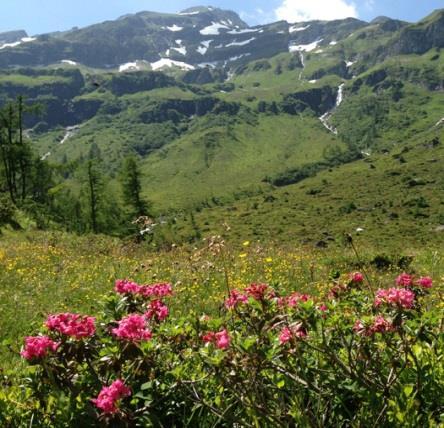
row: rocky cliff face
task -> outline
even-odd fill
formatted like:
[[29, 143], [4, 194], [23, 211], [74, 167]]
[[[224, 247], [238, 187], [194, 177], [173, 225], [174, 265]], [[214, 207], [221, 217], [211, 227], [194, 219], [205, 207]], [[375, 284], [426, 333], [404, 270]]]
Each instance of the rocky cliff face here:
[[26, 31], [22, 30], [18, 30], [16, 31], [12, 31], [0, 33], [0, 47], [5, 44], [9, 44], [17, 42], [24, 38], [28, 37]]
[[434, 13], [417, 24], [405, 27], [401, 30], [399, 35], [394, 39], [389, 47], [388, 51], [395, 54], [421, 54], [429, 50], [434, 47], [444, 47], [444, 10], [439, 10]]

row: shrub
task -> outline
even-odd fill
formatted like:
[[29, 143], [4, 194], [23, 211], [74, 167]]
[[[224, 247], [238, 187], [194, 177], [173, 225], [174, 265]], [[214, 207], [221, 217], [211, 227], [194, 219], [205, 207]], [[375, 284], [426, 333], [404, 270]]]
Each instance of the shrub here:
[[[28, 339], [22, 355], [31, 363], [26, 400], [35, 400], [32, 409], [23, 413], [29, 419], [32, 415], [35, 426], [112, 426], [119, 427], [148, 426], [258, 426], [271, 427], [294, 426], [438, 426], [443, 413], [442, 398], [444, 394], [443, 336], [440, 327], [442, 306], [430, 312], [426, 304], [433, 291], [431, 278], [401, 274], [391, 288], [376, 290], [361, 273], [355, 272], [347, 276], [336, 274], [331, 285], [317, 296], [295, 293], [280, 295], [279, 288], [263, 284], [252, 284], [241, 290], [227, 290], [228, 295], [217, 317], [191, 315], [183, 318], [168, 318], [167, 299], [175, 300], [170, 284], [140, 285], [130, 281], [116, 281], [115, 295], [105, 299], [103, 315], [96, 319], [75, 314], [59, 314], [48, 318], [44, 334]], [[12, 404], [3, 415], [12, 415], [15, 410]], [[0, 408], [4, 407], [5, 398], [3, 393], [0, 397]]]

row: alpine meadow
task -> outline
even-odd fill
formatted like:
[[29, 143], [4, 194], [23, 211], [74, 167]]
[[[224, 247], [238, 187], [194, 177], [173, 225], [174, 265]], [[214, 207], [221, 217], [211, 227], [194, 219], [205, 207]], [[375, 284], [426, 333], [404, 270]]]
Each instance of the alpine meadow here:
[[[257, 6], [255, 11], [269, 23], [248, 25], [247, 13], [200, 5], [175, 13], [141, 12], [71, 30], [29, 34], [24, 30], [0, 32], [0, 424], [1, 428], [137, 427], [172, 428], [291, 428], [444, 427], [444, 9], [438, 9], [414, 23], [380, 15], [369, 22], [355, 17], [327, 20], [277, 20], [295, 2], [284, 1], [273, 19]], [[353, 16], [358, 16], [356, 3], [339, 0]], [[10, 27], [0, 19], [0, 29]]]

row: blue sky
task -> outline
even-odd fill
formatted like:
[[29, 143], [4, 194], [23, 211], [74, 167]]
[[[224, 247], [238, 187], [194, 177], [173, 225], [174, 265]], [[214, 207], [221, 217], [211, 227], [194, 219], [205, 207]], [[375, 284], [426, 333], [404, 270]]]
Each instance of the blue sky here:
[[[114, 19], [124, 14], [145, 10], [169, 12], [175, 12], [188, 7], [199, 5], [199, 0], [73, 0], [0, 0], [0, 32], [15, 29], [24, 29], [31, 35], [53, 31], [70, 29], [74, 26], [80, 27], [110, 19]], [[444, 0], [241, 0], [208, 0], [212, 6], [234, 10], [240, 14], [242, 18], [250, 24], [255, 24], [274, 21], [279, 18], [293, 21], [306, 19], [333, 19], [352, 15], [368, 21], [377, 16], [383, 15], [414, 22], [429, 14], [435, 9], [444, 7]]]

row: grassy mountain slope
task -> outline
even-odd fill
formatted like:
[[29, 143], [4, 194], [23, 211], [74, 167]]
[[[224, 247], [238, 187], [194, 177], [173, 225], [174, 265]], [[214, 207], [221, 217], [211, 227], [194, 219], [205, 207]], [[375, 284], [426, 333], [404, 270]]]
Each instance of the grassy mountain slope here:
[[238, 197], [244, 193], [256, 192], [266, 186], [261, 182], [265, 176], [285, 167], [296, 166], [315, 160], [320, 160], [326, 147], [339, 144], [333, 137], [325, 132], [319, 122], [311, 117], [295, 117], [287, 115], [271, 116], [261, 115], [247, 120], [231, 124], [229, 118], [223, 117], [205, 118], [194, 123], [186, 135], [148, 158], [143, 164], [145, 175], [144, 187], [146, 195], [151, 198], [156, 206], [164, 208], [187, 207], [217, 200]]
[[382, 248], [387, 244], [397, 244], [400, 248], [404, 244], [420, 243], [426, 247], [430, 241], [444, 243], [444, 208], [442, 197], [444, 186], [442, 167], [444, 160], [444, 128], [440, 126], [429, 130], [413, 138], [405, 144], [387, 153], [373, 155], [365, 159], [322, 172], [297, 184], [273, 190], [256, 197], [248, 198], [225, 207], [215, 207], [203, 210], [195, 218], [204, 233], [211, 233], [215, 230], [222, 230], [222, 225], [225, 221], [231, 226], [230, 236], [234, 239], [270, 240], [313, 243], [321, 241], [330, 244], [332, 239], [340, 242], [345, 233], [357, 234], [357, 228], [362, 228], [362, 238]]

